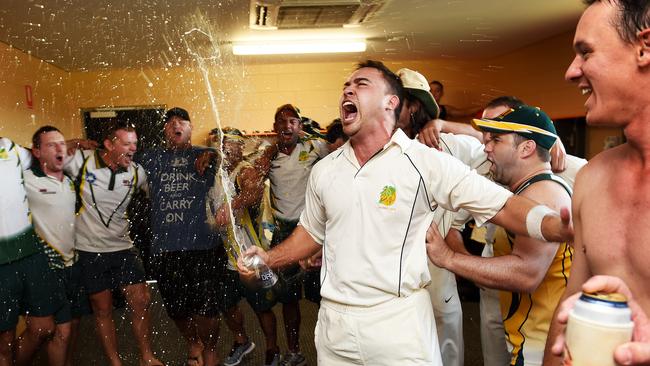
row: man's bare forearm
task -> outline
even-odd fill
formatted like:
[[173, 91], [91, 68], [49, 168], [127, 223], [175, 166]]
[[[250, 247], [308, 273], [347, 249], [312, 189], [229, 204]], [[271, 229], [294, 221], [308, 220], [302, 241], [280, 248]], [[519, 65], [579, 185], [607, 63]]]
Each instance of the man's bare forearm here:
[[316, 253], [322, 248], [302, 226], [298, 225], [291, 235], [285, 240], [268, 252], [269, 258], [267, 265], [275, 269], [285, 267], [297, 263], [299, 260], [310, 257]]

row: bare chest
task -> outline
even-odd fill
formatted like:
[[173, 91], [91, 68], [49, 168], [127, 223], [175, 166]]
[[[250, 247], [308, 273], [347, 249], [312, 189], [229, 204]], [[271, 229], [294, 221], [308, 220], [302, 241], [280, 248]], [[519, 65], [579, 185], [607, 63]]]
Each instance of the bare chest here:
[[632, 289], [634, 293], [638, 293], [647, 307], [650, 303], [650, 294], [640, 294], [646, 292], [644, 284], [650, 283], [650, 184], [644, 184], [622, 179], [612, 179], [601, 189], [592, 189], [589, 195], [584, 196], [580, 210], [582, 227], [581, 232], [583, 242], [585, 246], [585, 254], [592, 274], [604, 274], [613, 275], [623, 278]]

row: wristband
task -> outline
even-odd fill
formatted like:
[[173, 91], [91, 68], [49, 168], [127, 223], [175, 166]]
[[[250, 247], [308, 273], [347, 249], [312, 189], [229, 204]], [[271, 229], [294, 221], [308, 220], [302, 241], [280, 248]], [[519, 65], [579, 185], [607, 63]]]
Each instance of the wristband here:
[[544, 241], [549, 241], [542, 235], [542, 222], [545, 216], [550, 215], [557, 215], [557, 213], [548, 207], [544, 205], [538, 205], [530, 209], [526, 217], [526, 226], [528, 233], [529, 237], [537, 240]]

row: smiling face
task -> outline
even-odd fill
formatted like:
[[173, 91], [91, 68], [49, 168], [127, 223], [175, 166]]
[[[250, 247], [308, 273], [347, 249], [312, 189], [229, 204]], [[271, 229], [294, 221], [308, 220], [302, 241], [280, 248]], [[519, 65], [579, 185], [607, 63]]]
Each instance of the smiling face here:
[[104, 140], [104, 145], [107, 152], [108, 164], [114, 164], [123, 168], [128, 168], [137, 149], [137, 135], [135, 131], [122, 129], [118, 129], [114, 134], [113, 138]]
[[178, 116], [173, 116], [165, 123], [164, 130], [165, 138], [169, 147], [178, 149], [191, 147], [191, 139], [192, 125], [190, 121], [185, 120]]
[[389, 93], [389, 88], [380, 71], [374, 68], [365, 67], [357, 70], [351, 75], [345, 83], [342, 95], [340, 101], [340, 112], [344, 133], [353, 139], [358, 133], [364, 133], [364, 131], [370, 131], [376, 127], [377, 123], [393, 118], [395, 108], [399, 105], [399, 99], [396, 95]]
[[278, 136], [278, 141], [280, 146], [290, 148], [295, 147], [299, 139], [302, 128], [300, 118], [292, 111], [288, 109], [282, 109], [277, 115], [273, 127]]
[[588, 98], [585, 103], [586, 111], [586, 121], [591, 125], [603, 125], [622, 126], [626, 125], [636, 112], [632, 109], [640, 93], [636, 59], [637, 53], [635, 46], [622, 40], [614, 26], [618, 10], [618, 4], [602, 1], [595, 3], [587, 8], [583, 14], [577, 26], [573, 45], [576, 55], [574, 59], [566, 72], [565, 78], [569, 81], [576, 83], [582, 94]]
[[42, 132], [39, 137], [40, 141], [38, 147], [34, 147], [32, 151], [34, 155], [39, 161], [41, 169], [43, 172], [49, 175], [53, 175], [62, 172], [64, 161], [66, 154], [66, 144], [63, 135], [57, 131]]

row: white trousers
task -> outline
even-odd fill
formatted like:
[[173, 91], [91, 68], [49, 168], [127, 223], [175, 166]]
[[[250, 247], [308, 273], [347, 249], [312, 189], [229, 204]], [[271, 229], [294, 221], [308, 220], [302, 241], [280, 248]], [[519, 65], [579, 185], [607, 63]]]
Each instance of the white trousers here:
[[[483, 288], [480, 291], [480, 308], [481, 342], [484, 362], [484, 366], [501, 366], [510, 364], [511, 355], [507, 348], [502, 316], [500, 307], [499, 290]], [[486, 245], [482, 254], [483, 257], [493, 257], [492, 245]]]
[[384, 303], [370, 307], [359, 307], [340, 304], [322, 299], [315, 331], [315, 342], [317, 353], [318, 365], [323, 366], [356, 365], [390, 366], [416, 366], [425, 365], [442, 366], [434, 319], [428, 292], [420, 289], [408, 297], [397, 297]]
[[431, 303], [435, 318], [439, 343], [441, 351], [441, 357], [445, 366], [463, 366], [464, 362], [463, 317], [455, 276], [451, 271], [437, 267], [429, 262], [429, 269], [432, 283], [427, 288], [431, 298]]

